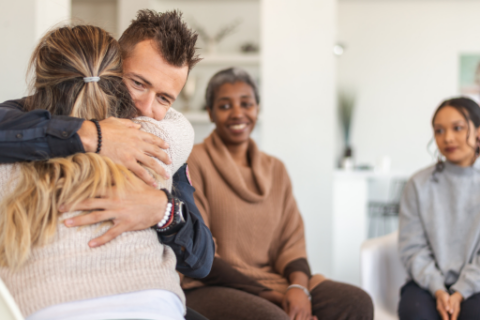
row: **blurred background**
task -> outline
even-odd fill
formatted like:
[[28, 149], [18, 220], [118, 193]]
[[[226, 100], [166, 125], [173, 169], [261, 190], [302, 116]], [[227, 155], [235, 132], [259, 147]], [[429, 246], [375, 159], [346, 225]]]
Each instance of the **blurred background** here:
[[405, 180], [414, 172], [437, 161], [430, 122], [434, 109], [446, 98], [462, 94], [479, 100], [480, 25], [480, 0], [22, 0], [12, 1], [0, 0], [0, 101], [18, 98], [27, 95], [25, 76], [28, 60], [35, 45], [46, 31], [70, 20], [98, 25], [118, 37], [134, 17], [137, 10], [147, 8], [160, 11], [178, 9], [182, 11], [186, 22], [200, 33], [198, 45], [203, 60], [194, 68], [184, 89], [174, 107], [185, 114], [195, 127], [196, 142], [200, 142], [213, 130], [204, 108], [204, 92], [208, 79], [218, 70], [233, 66], [244, 68], [256, 78], [261, 88], [261, 118], [253, 136], [262, 149], [284, 161], [293, 180], [294, 192], [305, 221], [309, 258], [314, 272], [320, 272], [335, 279], [356, 284], [360, 283], [359, 248], [364, 239], [389, 233], [397, 228], [398, 203]]

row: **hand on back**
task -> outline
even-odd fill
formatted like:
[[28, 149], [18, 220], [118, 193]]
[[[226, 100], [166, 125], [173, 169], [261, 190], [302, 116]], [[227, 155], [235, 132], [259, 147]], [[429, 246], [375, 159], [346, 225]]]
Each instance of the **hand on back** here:
[[133, 182], [133, 186], [127, 188], [124, 196], [120, 198], [115, 193], [115, 188], [114, 186], [109, 194], [100, 194], [95, 198], [88, 199], [73, 207], [68, 204], [63, 205], [59, 208], [63, 212], [82, 210], [83, 211], [93, 211], [88, 214], [75, 217], [64, 221], [65, 225], [69, 227], [83, 226], [90, 225], [105, 221], [112, 221], [113, 225], [107, 232], [89, 242], [89, 247], [95, 247], [100, 246], [112, 240], [124, 232], [129, 231], [144, 230], [158, 223], [164, 216], [168, 199], [165, 193], [147, 185], [141, 180], [132, 175]]
[[[166, 153], [161, 149], [166, 149], [169, 147], [167, 143], [152, 134], [140, 131], [140, 125], [136, 124], [130, 120], [111, 117], [99, 122], [101, 128], [102, 142], [100, 154], [107, 156], [117, 163], [123, 165], [148, 184], [154, 186], [154, 180], [152, 177], [142, 165], [151, 169], [167, 179], [169, 178], [164, 168], [155, 161], [152, 156], [158, 159], [165, 164], [170, 164], [171, 161]], [[96, 152], [98, 141], [98, 135], [94, 124], [89, 121], [85, 121], [78, 133], [84, 145], [85, 151]]]

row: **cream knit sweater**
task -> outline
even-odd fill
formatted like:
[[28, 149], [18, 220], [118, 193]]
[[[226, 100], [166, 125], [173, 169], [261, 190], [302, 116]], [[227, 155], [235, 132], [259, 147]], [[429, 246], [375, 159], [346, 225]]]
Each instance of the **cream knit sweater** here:
[[[43, 247], [34, 248], [27, 262], [16, 272], [6, 268], [0, 268], [0, 276], [10, 291], [25, 317], [39, 310], [57, 304], [73, 301], [150, 289], [163, 289], [173, 292], [185, 303], [185, 298], [180, 286], [179, 277], [175, 270], [176, 258], [171, 248], [163, 245], [159, 242], [155, 231], [151, 229], [124, 233], [105, 245], [97, 248], [88, 248], [88, 241], [106, 231], [110, 226], [96, 225], [79, 228], [67, 228], [59, 220], [57, 232], [51, 243]], [[193, 129], [184, 116], [171, 108], [162, 122], [144, 117], [135, 119], [141, 124], [144, 131], [152, 133], [168, 142], [171, 147], [167, 151], [172, 160], [172, 164], [165, 167], [171, 176], [186, 160], [193, 146]], [[0, 165], [0, 200], [15, 186], [16, 165]], [[80, 214], [80, 212], [70, 212], [62, 215], [61, 220]], [[171, 188], [171, 179], [166, 183]]]

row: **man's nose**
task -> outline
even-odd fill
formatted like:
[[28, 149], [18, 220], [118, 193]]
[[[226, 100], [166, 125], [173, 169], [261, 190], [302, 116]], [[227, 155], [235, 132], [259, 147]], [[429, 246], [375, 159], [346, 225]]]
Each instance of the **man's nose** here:
[[145, 116], [152, 117], [153, 117], [153, 107], [155, 100], [155, 93], [151, 92], [149, 92], [146, 96], [143, 102], [143, 109], [145, 113]]

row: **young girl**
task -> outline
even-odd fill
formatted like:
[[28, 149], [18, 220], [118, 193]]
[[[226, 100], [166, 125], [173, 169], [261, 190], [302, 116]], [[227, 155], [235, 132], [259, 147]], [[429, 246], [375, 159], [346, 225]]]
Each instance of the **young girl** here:
[[445, 159], [415, 174], [406, 185], [400, 208], [400, 226], [399, 247], [401, 258], [410, 278], [401, 291], [401, 300], [399, 306], [400, 319], [437, 319], [448, 320], [480, 318], [480, 165], [479, 157], [480, 117], [480, 107], [472, 100], [465, 98], [456, 98], [442, 102], [431, 119], [436, 143], [439, 151]]

